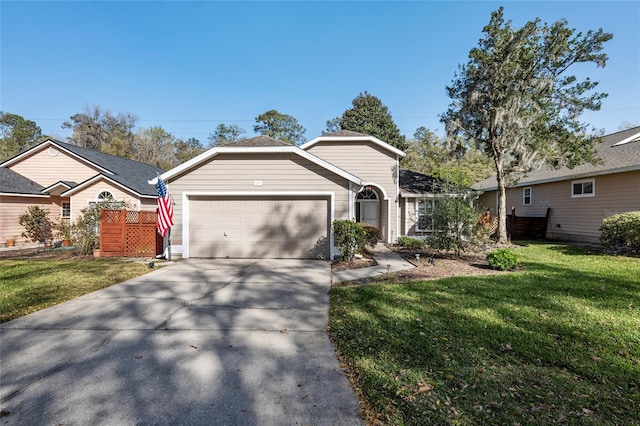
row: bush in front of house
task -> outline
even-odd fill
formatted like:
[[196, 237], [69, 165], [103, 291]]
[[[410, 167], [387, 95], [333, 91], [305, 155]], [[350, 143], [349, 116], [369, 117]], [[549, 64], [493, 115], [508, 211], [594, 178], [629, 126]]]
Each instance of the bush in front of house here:
[[473, 230], [477, 223], [478, 217], [476, 210], [466, 196], [454, 195], [439, 198], [435, 203], [433, 213], [433, 222], [434, 232], [429, 235], [428, 240], [429, 246], [435, 249], [440, 250], [453, 251], [457, 257], [466, 250], [468, 244], [473, 240], [474, 236]]
[[512, 250], [508, 249], [498, 249], [487, 253], [486, 258], [487, 261], [492, 268], [500, 270], [511, 270], [516, 268], [521, 265], [516, 255]]
[[600, 238], [601, 243], [608, 249], [623, 249], [638, 254], [640, 253], [640, 211], [632, 211], [611, 216], [604, 219], [600, 229], [602, 232]]
[[53, 233], [54, 225], [48, 216], [50, 212], [41, 208], [41, 207], [35, 205], [33, 206], [28, 206], [27, 211], [23, 214], [19, 216], [19, 223], [26, 229], [21, 235], [30, 239], [34, 242], [38, 242], [44, 244], [47, 240], [51, 240], [53, 237]]
[[365, 231], [361, 223], [356, 222], [352, 220], [334, 220], [332, 224], [334, 236], [334, 243], [341, 253], [344, 260], [352, 262], [355, 255], [360, 252], [364, 244], [365, 238]]
[[378, 228], [372, 225], [365, 223], [361, 223], [365, 233], [364, 240], [365, 244], [370, 247], [375, 247], [379, 240], [380, 232]]
[[400, 236], [397, 240], [397, 244], [401, 247], [409, 249], [414, 250], [424, 249], [427, 245], [425, 241], [422, 239], [409, 236]]

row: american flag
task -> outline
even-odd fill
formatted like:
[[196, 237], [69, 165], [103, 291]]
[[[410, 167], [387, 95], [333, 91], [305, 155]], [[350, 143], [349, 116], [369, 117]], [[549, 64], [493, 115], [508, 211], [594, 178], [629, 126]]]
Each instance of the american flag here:
[[158, 181], [157, 185], [158, 191], [158, 196], [157, 200], [158, 204], [158, 222], [157, 226], [159, 234], [164, 237], [169, 229], [173, 224], [173, 205], [171, 197], [168, 192], [167, 188], [163, 181], [158, 176]]

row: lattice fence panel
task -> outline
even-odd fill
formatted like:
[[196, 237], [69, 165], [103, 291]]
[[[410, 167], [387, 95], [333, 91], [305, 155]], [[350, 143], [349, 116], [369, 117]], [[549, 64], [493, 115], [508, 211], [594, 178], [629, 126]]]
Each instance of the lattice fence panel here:
[[119, 224], [121, 220], [121, 216], [124, 212], [121, 210], [110, 210], [105, 209], [101, 210], [101, 218], [102, 224], [112, 224], [114, 223]]
[[135, 257], [154, 257], [156, 253], [155, 228], [145, 227], [132, 227], [128, 226], [126, 232], [126, 236], [125, 255]]

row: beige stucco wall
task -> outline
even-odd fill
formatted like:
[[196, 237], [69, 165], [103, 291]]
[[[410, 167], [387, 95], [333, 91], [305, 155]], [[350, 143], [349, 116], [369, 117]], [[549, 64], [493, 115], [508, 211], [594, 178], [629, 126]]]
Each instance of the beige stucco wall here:
[[[571, 198], [571, 180], [530, 186], [532, 190], [532, 202], [530, 206], [523, 205], [523, 187], [512, 188], [507, 190], [507, 205], [508, 215], [511, 211], [511, 207], [515, 207], [517, 216], [544, 216], [547, 207], [551, 208], [549, 226], [546, 238], [573, 241], [597, 242], [600, 235], [599, 228], [606, 217], [623, 212], [640, 210], [640, 171], [629, 172], [598, 176], [594, 178], [595, 188], [595, 197]], [[495, 190], [480, 196], [479, 202], [492, 209], [492, 215], [495, 215]]]
[[61, 180], [72, 181], [80, 183], [99, 173], [100, 171], [81, 162], [76, 158], [71, 156], [60, 150], [57, 150], [57, 155], [53, 156], [49, 155], [49, 146], [44, 146], [40, 149], [35, 151], [30, 155], [23, 158], [18, 162], [7, 167], [45, 187], [47, 187]]
[[0, 196], [0, 205], [1, 209], [0, 220], [0, 246], [4, 246], [8, 238], [12, 237], [16, 237], [16, 245], [17, 245], [31, 242], [20, 235], [25, 232], [25, 228], [19, 224], [19, 216], [26, 213], [28, 207], [35, 205], [50, 212], [48, 217], [54, 224], [60, 222], [61, 210], [61, 199], [57, 197], [46, 198], [42, 197], [28, 197], [6, 196]]
[[171, 239], [174, 246], [182, 246], [183, 206], [183, 192], [215, 193], [228, 192], [239, 194], [246, 193], [299, 192], [334, 192], [334, 219], [345, 219], [349, 217], [349, 181], [312, 162], [292, 153], [262, 153], [260, 154], [220, 154], [211, 160], [167, 181], [169, 191], [176, 204], [174, 210], [174, 225]]
[[308, 152], [321, 158], [343, 169], [369, 183], [375, 184], [384, 189], [388, 199], [386, 203], [381, 200], [380, 205], [381, 209], [380, 214], [381, 232], [385, 240], [395, 241], [398, 235], [398, 218], [400, 214], [398, 202], [398, 187], [397, 183], [398, 161], [397, 155], [372, 142], [366, 141], [320, 141], [307, 149]]

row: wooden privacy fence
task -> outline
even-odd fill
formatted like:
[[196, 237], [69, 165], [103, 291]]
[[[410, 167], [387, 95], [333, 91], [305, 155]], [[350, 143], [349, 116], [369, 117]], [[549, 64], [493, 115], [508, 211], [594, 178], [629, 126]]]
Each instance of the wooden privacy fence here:
[[541, 217], [517, 217], [515, 211], [515, 207], [512, 207], [512, 214], [507, 216], [507, 228], [511, 239], [545, 239], [550, 212], [550, 208], [547, 208], [545, 216]]
[[153, 211], [141, 211], [102, 209], [100, 224], [100, 256], [139, 257], [153, 257], [162, 252], [162, 238], [156, 230], [157, 220], [157, 213]]

